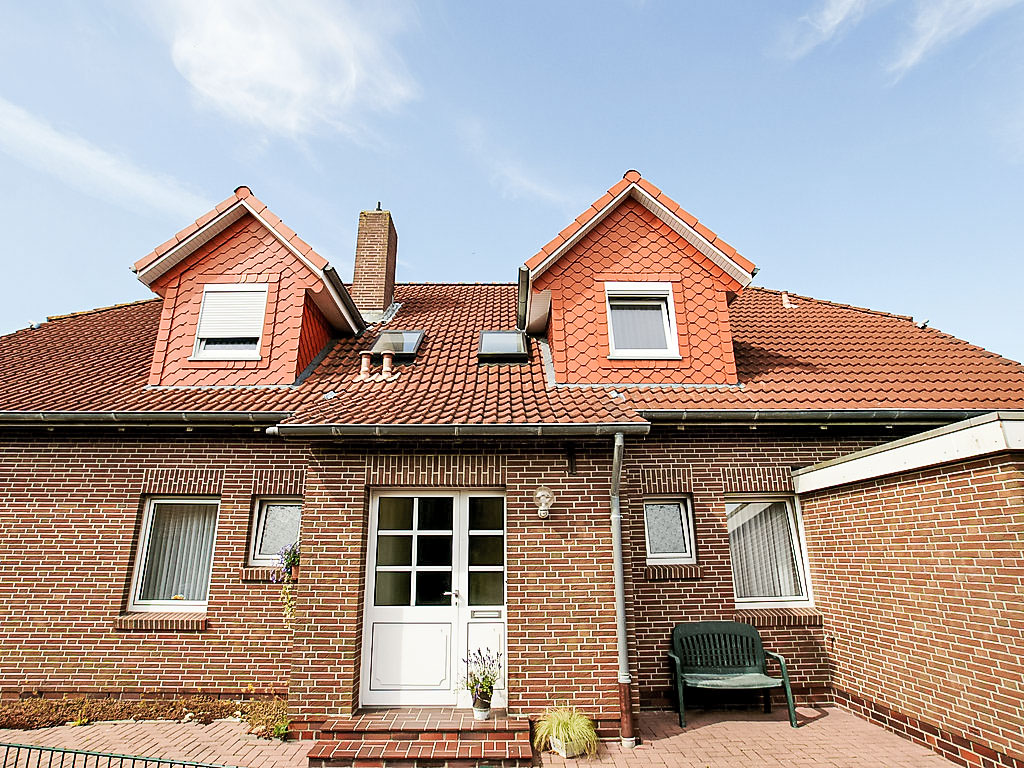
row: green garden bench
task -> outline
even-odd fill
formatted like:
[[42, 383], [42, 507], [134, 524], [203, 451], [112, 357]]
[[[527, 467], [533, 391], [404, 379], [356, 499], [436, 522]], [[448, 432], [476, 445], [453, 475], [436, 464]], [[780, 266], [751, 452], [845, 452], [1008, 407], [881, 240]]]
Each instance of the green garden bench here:
[[[685, 727], [685, 708], [684, 689], [688, 687], [723, 690], [746, 689], [765, 691], [764, 707], [766, 712], [770, 712], [770, 689], [782, 687], [786, 696], [791, 727], [798, 727], [786, 663], [781, 655], [764, 650], [761, 638], [756, 628], [746, 623], [723, 621], [680, 623], [674, 627], [672, 637], [672, 652], [668, 654], [673, 666], [679, 704], [679, 721], [681, 727]], [[781, 666], [781, 678], [767, 676], [766, 657], [774, 658]]]

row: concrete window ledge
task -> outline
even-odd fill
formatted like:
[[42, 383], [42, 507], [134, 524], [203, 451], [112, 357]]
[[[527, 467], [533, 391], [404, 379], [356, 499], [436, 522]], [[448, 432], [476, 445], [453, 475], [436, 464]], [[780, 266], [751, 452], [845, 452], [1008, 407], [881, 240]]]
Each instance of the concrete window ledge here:
[[114, 622], [115, 629], [123, 631], [204, 631], [207, 627], [207, 617], [205, 613], [144, 612], [130, 612], [119, 615]]
[[241, 568], [240, 575], [241, 582], [273, 582], [272, 576], [278, 569], [271, 567], [254, 567], [249, 566]]
[[759, 628], [766, 627], [819, 627], [823, 625], [823, 615], [814, 608], [783, 607], [779, 608], [736, 609], [734, 619], [741, 622], [747, 623]]
[[644, 567], [644, 580], [651, 581], [695, 580], [702, 578], [702, 569], [700, 565], [694, 564], [651, 564]]

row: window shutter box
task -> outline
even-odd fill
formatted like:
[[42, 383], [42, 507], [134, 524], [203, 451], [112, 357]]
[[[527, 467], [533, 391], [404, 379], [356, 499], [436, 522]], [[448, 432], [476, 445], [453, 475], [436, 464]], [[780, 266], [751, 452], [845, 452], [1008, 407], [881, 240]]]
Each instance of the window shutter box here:
[[207, 290], [204, 295], [198, 326], [198, 338], [261, 338], [266, 313], [267, 293], [265, 287], [257, 290]]

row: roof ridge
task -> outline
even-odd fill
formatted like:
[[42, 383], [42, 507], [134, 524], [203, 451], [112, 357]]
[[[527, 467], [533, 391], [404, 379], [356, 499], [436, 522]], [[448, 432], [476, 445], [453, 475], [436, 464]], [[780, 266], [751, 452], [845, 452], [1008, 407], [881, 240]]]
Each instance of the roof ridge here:
[[152, 297], [154, 298], [143, 299], [130, 302], [124, 302], [91, 309], [55, 315], [47, 316], [46, 322], [48, 322], [98, 313], [132, 306], [154, 302], [162, 302], [161, 297]]
[[828, 305], [844, 309], [848, 309], [869, 314], [883, 316], [913, 322], [913, 316], [893, 313], [860, 306], [827, 300], [795, 293], [791, 291], [777, 289], [773, 289], [762, 286], [755, 286], [751, 285], [745, 290], [756, 290], [780, 295], [785, 294], [791, 297]]

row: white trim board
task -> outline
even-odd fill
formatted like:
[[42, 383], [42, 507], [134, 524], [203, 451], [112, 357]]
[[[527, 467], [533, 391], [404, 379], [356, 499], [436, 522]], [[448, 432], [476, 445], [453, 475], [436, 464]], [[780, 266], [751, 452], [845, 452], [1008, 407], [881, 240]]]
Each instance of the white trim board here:
[[794, 488], [797, 494], [805, 494], [840, 485], [855, 483], [888, 475], [911, 471], [956, 461], [967, 460], [994, 453], [1011, 450], [1024, 450], [1024, 411], [997, 411], [852, 454], [793, 472]]

